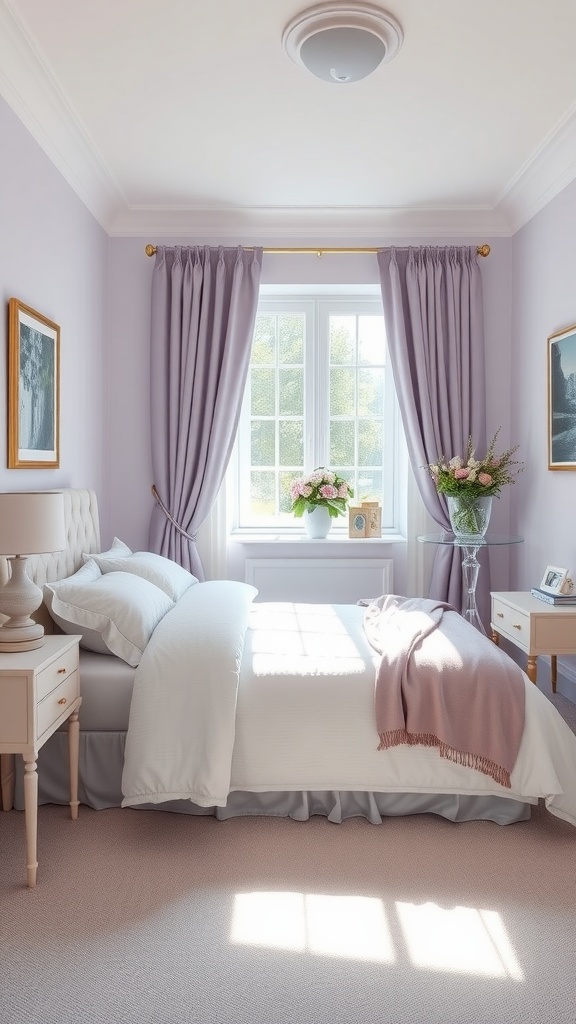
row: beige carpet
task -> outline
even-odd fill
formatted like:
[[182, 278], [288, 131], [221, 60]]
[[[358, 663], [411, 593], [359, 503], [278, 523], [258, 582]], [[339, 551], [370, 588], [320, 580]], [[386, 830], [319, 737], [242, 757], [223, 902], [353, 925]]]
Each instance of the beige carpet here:
[[25, 889], [24, 814], [0, 813], [0, 1024], [196, 1024], [276, 1024], [465, 1024], [576, 1024], [576, 829], [537, 807], [531, 821], [503, 827], [484, 822], [453, 824], [432, 816], [391, 819], [378, 828], [358, 818], [337, 826], [320, 817], [303, 823], [282, 819], [235, 819], [227, 821], [134, 810], [92, 811], [82, 806], [78, 822], [70, 822], [65, 808], [48, 806], [39, 811], [39, 876], [36, 890]]

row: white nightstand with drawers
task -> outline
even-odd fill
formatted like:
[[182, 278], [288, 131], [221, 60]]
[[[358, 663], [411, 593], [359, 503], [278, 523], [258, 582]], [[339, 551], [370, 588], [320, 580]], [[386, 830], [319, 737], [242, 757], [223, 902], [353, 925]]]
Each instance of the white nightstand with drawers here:
[[504, 637], [528, 655], [526, 672], [532, 682], [536, 684], [537, 672], [537, 659], [539, 655], [549, 655], [551, 659], [551, 675], [552, 691], [556, 693], [557, 671], [557, 654], [576, 654], [576, 605], [569, 608], [550, 605], [533, 597], [529, 592], [492, 592], [491, 597], [491, 619], [492, 639], [498, 644], [500, 636]]
[[13, 754], [22, 754], [25, 769], [24, 790], [27, 855], [27, 883], [29, 887], [35, 887], [37, 871], [37, 825], [38, 793], [37, 758], [39, 750], [50, 736], [68, 719], [71, 818], [76, 819], [78, 815], [78, 779], [79, 733], [78, 710], [81, 704], [79, 670], [79, 635], [47, 635], [41, 648], [25, 652], [0, 654], [0, 754], [2, 765], [2, 805], [4, 810], [10, 810], [13, 803]]

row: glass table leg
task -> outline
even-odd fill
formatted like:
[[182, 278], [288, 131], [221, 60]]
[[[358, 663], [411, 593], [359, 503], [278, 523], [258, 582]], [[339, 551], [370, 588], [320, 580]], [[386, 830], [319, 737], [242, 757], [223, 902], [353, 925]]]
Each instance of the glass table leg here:
[[476, 602], [476, 588], [480, 564], [476, 557], [478, 550], [478, 546], [471, 547], [463, 546], [463, 556], [462, 565], [464, 588], [464, 617], [476, 628], [486, 636], [484, 627], [478, 613]]

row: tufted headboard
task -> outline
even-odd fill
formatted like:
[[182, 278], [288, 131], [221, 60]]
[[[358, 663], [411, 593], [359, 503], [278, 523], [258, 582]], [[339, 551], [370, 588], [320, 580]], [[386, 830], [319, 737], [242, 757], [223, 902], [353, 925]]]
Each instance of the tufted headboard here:
[[[28, 556], [28, 574], [38, 586], [43, 587], [45, 583], [61, 579], [71, 575], [83, 564], [82, 552], [98, 552], [100, 548], [99, 518], [96, 494], [93, 490], [78, 488], [62, 489], [64, 505], [66, 548], [62, 551], [48, 554]], [[54, 625], [43, 604], [34, 618], [43, 624], [46, 632], [54, 632]], [[0, 558], [0, 585], [4, 584], [8, 575], [8, 564], [5, 558]]]

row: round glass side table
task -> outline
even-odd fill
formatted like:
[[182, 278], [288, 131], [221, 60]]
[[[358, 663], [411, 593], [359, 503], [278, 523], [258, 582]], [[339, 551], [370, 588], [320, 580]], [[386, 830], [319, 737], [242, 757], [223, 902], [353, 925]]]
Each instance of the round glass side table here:
[[462, 565], [464, 588], [463, 616], [480, 631], [485, 634], [485, 630], [478, 614], [476, 602], [476, 589], [480, 564], [477, 558], [478, 551], [484, 547], [518, 544], [523, 542], [524, 538], [517, 535], [486, 534], [482, 542], [470, 545], [456, 539], [453, 533], [449, 532], [434, 534], [426, 534], [417, 536], [417, 540], [422, 543], [446, 545], [463, 548]]

